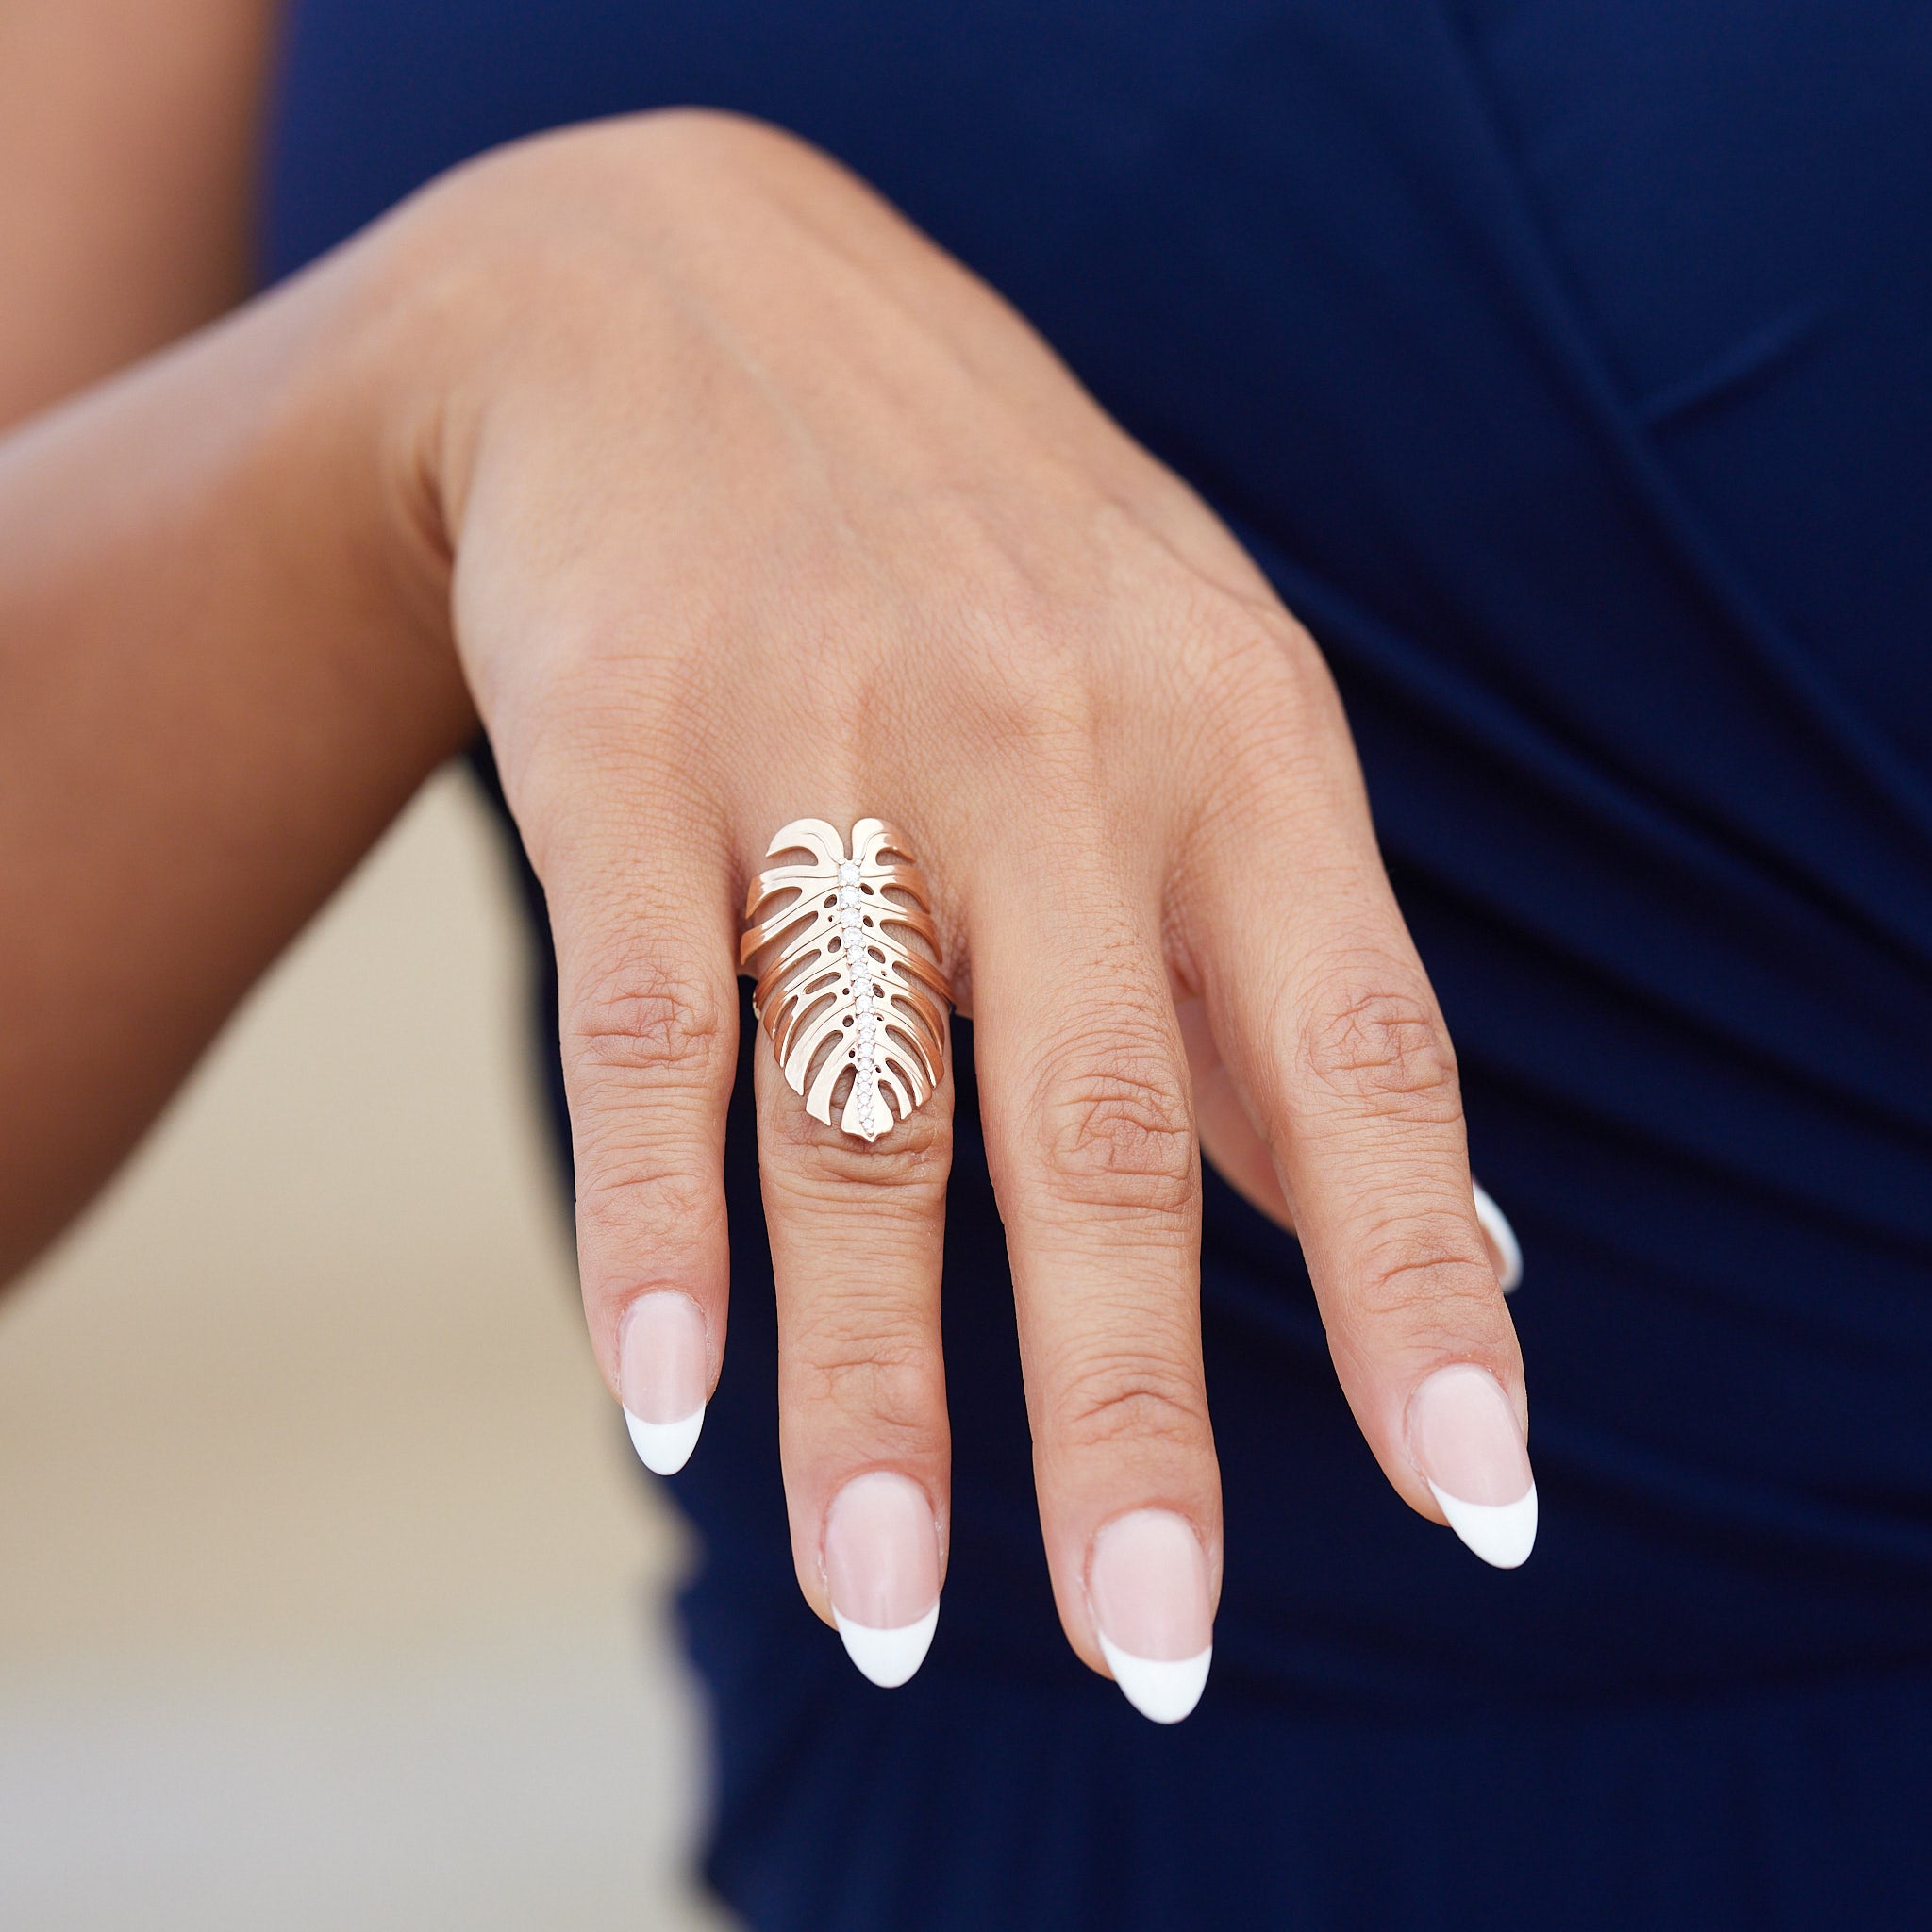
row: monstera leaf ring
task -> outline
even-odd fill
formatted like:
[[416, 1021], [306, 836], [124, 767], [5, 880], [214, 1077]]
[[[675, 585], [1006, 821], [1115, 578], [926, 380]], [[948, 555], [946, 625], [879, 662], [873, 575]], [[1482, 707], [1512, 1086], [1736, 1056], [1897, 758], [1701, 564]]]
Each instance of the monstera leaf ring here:
[[776, 834], [765, 856], [780, 861], [758, 874], [748, 895], [740, 965], [755, 974], [754, 1007], [785, 1077], [813, 1118], [830, 1125], [836, 1103], [843, 1131], [871, 1142], [920, 1106], [942, 1078], [951, 996], [925, 881], [902, 835], [878, 818], [864, 818], [853, 827], [850, 857], [835, 826], [818, 819], [794, 820]]

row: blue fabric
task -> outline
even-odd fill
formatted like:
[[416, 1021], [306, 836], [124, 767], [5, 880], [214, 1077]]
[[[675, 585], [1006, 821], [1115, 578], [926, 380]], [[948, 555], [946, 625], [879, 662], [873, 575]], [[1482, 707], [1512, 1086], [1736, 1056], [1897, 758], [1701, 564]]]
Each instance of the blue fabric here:
[[931, 1661], [902, 1693], [871, 1690], [795, 1597], [776, 1466], [770, 1288], [742, 1082], [729, 1157], [736, 1266], [730, 1357], [700, 1453], [676, 1487], [708, 1554], [685, 1607], [719, 1726], [712, 1878], [758, 1928], [1801, 1927], [1932, 1924], [1932, 8], [1898, 0], [309, 0], [295, 10], [273, 168], [271, 264], [289, 270], [462, 155], [547, 124], [659, 103], [703, 101], [770, 117], [837, 152], [1019, 304], [1117, 417], [1215, 501], [1322, 641], [1343, 688], [1393, 876], [1459, 1044], [1476, 1169], [1516, 1221], [1529, 1269], [1515, 1307], [1530, 1372], [1543, 1532], [1524, 1572], [1490, 1573], [1387, 1491], [1337, 1395], [1298, 1250], [1210, 1179], [1203, 1270], [1208, 1370], [1227, 1494], [1227, 1573], [1211, 1688], [1187, 1725], [1158, 1732], [1070, 1658], [1055, 1624], [1036, 1524], [1001, 1236], [974, 1126], [967, 1041], [944, 1313], [957, 1443], [952, 1578]]

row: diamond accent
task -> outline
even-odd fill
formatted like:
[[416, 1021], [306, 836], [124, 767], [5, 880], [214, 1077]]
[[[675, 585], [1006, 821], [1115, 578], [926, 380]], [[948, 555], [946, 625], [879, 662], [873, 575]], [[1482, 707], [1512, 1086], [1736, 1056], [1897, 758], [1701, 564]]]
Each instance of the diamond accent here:
[[875, 1032], [872, 975], [874, 963], [861, 943], [863, 933], [862, 895], [854, 881], [844, 879], [848, 869], [856, 871], [849, 862], [841, 866], [841, 914], [849, 941], [845, 964], [858, 1018], [854, 1097], [859, 1130], [870, 1138], [877, 1129], [878, 1086], [874, 1058]]

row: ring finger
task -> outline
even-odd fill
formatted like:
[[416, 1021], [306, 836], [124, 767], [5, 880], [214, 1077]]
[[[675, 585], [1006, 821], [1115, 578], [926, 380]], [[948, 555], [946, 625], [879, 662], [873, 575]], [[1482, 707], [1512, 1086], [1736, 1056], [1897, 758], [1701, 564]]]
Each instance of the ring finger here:
[[852, 852], [825, 823], [798, 821], [775, 839], [753, 894], [745, 959], [759, 971], [760, 1036], [755, 1057], [761, 1175], [775, 1286], [780, 1343], [780, 1441], [796, 1571], [807, 1601], [839, 1629], [855, 1665], [874, 1683], [894, 1687], [915, 1673], [933, 1637], [944, 1568], [950, 1449], [941, 1357], [940, 1294], [944, 1198], [952, 1148], [952, 1082], [944, 1071], [945, 1008], [938, 993], [936, 934], [924, 911], [924, 883], [877, 820], [855, 826]]

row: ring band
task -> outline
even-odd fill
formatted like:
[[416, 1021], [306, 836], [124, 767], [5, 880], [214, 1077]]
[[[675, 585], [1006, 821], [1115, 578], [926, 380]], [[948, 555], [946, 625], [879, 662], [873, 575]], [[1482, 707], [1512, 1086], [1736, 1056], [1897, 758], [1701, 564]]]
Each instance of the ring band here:
[[865, 818], [854, 825], [850, 858], [838, 831], [825, 821], [801, 818], [778, 831], [765, 857], [791, 858], [759, 873], [748, 893], [740, 965], [756, 973], [753, 1005], [789, 1085], [804, 1097], [808, 1114], [829, 1126], [839, 1083], [850, 1073], [840, 1120], [842, 1130], [870, 1143], [922, 1104], [943, 1076], [947, 1017], [952, 1000], [925, 881], [903, 837], [879, 818]]

